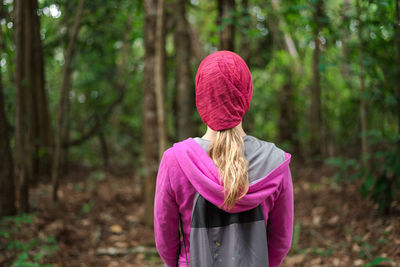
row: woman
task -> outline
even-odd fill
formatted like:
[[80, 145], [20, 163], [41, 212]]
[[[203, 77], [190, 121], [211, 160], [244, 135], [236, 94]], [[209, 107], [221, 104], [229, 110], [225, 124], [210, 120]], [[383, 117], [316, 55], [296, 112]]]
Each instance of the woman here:
[[161, 161], [157, 178], [154, 211], [154, 221], [156, 245], [160, 255], [167, 266], [268, 266], [272, 267], [280, 265], [290, 248], [293, 228], [293, 188], [289, 166], [291, 155], [278, 148], [273, 144], [248, 135], [242, 129], [242, 118], [249, 107], [252, 96], [252, 77], [246, 64], [237, 54], [227, 51], [220, 51], [207, 56], [201, 63], [196, 74], [196, 105], [201, 118], [208, 127], [204, 137], [189, 138], [176, 144], [165, 152]]

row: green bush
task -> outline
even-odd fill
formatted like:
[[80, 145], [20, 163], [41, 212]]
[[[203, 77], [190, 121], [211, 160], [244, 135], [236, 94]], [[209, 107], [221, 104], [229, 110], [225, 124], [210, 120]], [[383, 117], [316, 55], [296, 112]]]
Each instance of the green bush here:
[[391, 213], [391, 204], [395, 201], [399, 201], [400, 177], [400, 156], [399, 137], [387, 138], [380, 137], [380, 140], [375, 140], [376, 145], [374, 146], [381, 148], [374, 153], [367, 156], [368, 167], [362, 167], [361, 160], [359, 159], [347, 159], [339, 157], [326, 159], [326, 164], [334, 166], [338, 169], [336, 176], [336, 180], [337, 182], [361, 180], [360, 192], [364, 198], [369, 198], [378, 205], [379, 211], [387, 215]]
[[50, 264], [42, 264], [43, 259], [52, 255], [52, 253], [58, 250], [57, 241], [53, 236], [50, 236], [43, 238], [29, 236], [23, 231], [28, 225], [33, 223], [36, 215], [30, 214], [21, 214], [16, 216], [9, 216], [3, 217], [0, 221], [0, 239], [4, 238], [7, 243], [5, 249], [9, 251], [14, 255], [13, 259], [12, 266], [17, 267], [42, 267], [53, 266]]

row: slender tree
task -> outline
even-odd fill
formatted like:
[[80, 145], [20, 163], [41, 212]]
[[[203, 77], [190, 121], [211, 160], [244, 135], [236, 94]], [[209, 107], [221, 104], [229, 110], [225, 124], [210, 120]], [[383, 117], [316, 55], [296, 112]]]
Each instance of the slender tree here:
[[285, 81], [279, 89], [278, 95], [279, 111], [278, 130], [279, 128], [279, 138], [280, 142], [290, 142], [292, 145], [292, 152], [299, 152], [299, 144], [297, 136], [297, 122], [296, 113], [294, 107], [294, 85], [292, 76], [294, 76], [295, 72], [301, 73], [303, 72], [295, 43], [294, 42], [290, 33], [287, 28], [287, 25], [284, 19], [280, 14], [281, 5], [279, 0], [272, 0], [272, 11], [273, 9], [272, 19], [270, 22], [270, 26], [272, 30], [274, 50], [285, 50], [290, 56], [294, 66], [282, 66], [283, 72], [286, 76]]
[[365, 95], [364, 97], [365, 87], [364, 61], [364, 50], [362, 34], [363, 28], [363, 24], [361, 18], [361, 9], [359, 0], [356, 0], [357, 17], [358, 25], [359, 53], [360, 85], [360, 102], [359, 106], [360, 112], [361, 134], [361, 153], [362, 159], [364, 166], [367, 166], [367, 162], [366, 160], [368, 153], [368, 147], [366, 133], [367, 127], [366, 110]]
[[[34, 118], [33, 112], [35, 111], [32, 107], [32, 93], [35, 89], [34, 85], [35, 83], [31, 81], [33, 74], [31, 74], [32, 70], [30, 63], [33, 61], [32, 56], [32, 29], [31, 24], [34, 23], [32, 11], [32, 3], [30, 0], [25, 2], [21, 0], [14, 1], [15, 23], [15, 62], [16, 104], [16, 122], [15, 129], [16, 151], [16, 164], [17, 174], [20, 179], [20, 210], [24, 212], [29, 212], [29, 183], [33, 174], [33, 146], [31, 141], [33, 140]], [[37, 65], [38, 61], [32, 64]]]
[[59, 182], [59, 173], [61, 154], [62, 142], [64, 138], [65, 134], [65, 125], [66, 121], [65, 118], [69, 103], [69, 92], [71, 84], [71, 70], [70, 68], [72, 59], [74, 52], [74, 48], [78, 35], [80, 27], [84, 4], [84, 0], [80, 0], [78, 4], [77, 11], [75, 18], [74, 24], [72, 29], [71, 36], [69, 40], [67, 49], [64, 56], [65, 62], [63, 68], [63, 75], [60, 93], [59, 102], [57, 113], [57, 122], [55, 144], [53, 164], [52, 172], [53, 194], [53, 201], [57, 201], [57, 193]]
[[351, 5], [350, 0], [343, 0], [343, 3], [341, 9], [341, 15], [340, 15], [344, 25], [341, 31], [341, 35], [342, 49], [343, 59], [340, 64], [340, 69], [344, 79], [348, 86], [352, 86], [350, 84], [351, 75], [350, 74], [350, 66], [348, 61], [349, 55], [349, 41], [350, 33], [348, 28], [350, 24], [351, 18], [349, 11], [350, 11], [352, 6]]
[[273, 17], [274, 21], [271, 21], [270, 26], [274, 28], [275, 40], [276, 45], [278, 45], [281, 49], [285, 49], [289, 53], [293, 60], [295, 69], [298, 73], [303, 73], [303, 71], [300, 60], [298, 54], [297, 48], [289, 31], [288, 32], [287, 24], [284, 18], [280, 15], [281, 5], [280, 0], [272, 0], [272, 8], [274, 12]]
[[[5, 112], [5, 107], [3, 97], [2, 71], [0, 67], [0, 153], [2, 156], [2, 160], [0, 160], [0, 217], [8, 215], [14, 215], [16, 211], [15, 204], [15, 192], [13, 162], [9, 141], [9, 136], [8, 132], [9, 128]], [[0, 26], [0, 51], [4, 51], [4, 41], [2, 32], [2, 28]], [[0, 19], [4, 18], [3, 14], [4, 10], [4, 4], [0, 2]]]
[[153, 223], [153, 205], [158, 162], [158, 152], [159, 142], [157, 129], [154, 128], [157, 124], [157, 117], [155, 89], [155, 42], [156, 38], [155, 33], [157, 17], [157, 4], [155, 0], [145, 0], [144, 3], [145, 18], [144, 33], [145, 50], [144, 85], [143, 116], [143, 125], [142, 129], [143, 133], [143, 161], [144, 173], [142, 178], [143, 180], [145, 207], [144, 222], [150, 225]]
[[[395, 24], [396, 34], [397, 56], [397, 85], [396, 92], [397, 106], [398, 126], [398, 132], [400, 135], [400, 7], [399, 0], [396, 0], [395, 6], [396, 10], [396, 22]], [[398, 141], [398, 150], [400, 154], [400, 138]]]
[[193, 25], [189, 23], [188, 24], [189, 29], [188, 29], [190, 37], [191, 49], [191, 53], [194, 58], [198, 63], [205, 58], [206, 54], [203, 43], [202, 42], [199, 37], [199, 35], [197, 31]]
[[241, 1], [242, 19], [243, 24], [242, 27], [241, 34], [240, 51], [240, 55], [249, 66], [250, 63], [250, 46], [249, 37], [247, 33], [249, 29], [250, 25], [250, 24], [249, 4], [248, 0], [243, 0]]
[[217, 5], [218, 3], [218, 11], [217, 24], [220, 28], [219, 35], [220, 39], [219, 50], [225, 50], [234, 51], [235, 30], [234, 21], [235, 4], [235, 0], [218, 0]]
[[157, 7], [156, 30], [155, 43], [155, 87], [156, 103], [158, 131], [159, 144], [158, 155], [160, 160], [167, 146], [166, 124], [165, 119], [166, 118], [165, 111], [165, 85], [166, 81], [165, 76], [165, 58], [166, 54], [165, 49], [165, 33], [166, 29], [165, 24], [165, 5], [164, 0], [158, 0]]
[[174, 40], [176, 52], [176, 62], [177, 92], [176, 100], [177, 104], [177, 112], [176, 116], [177, 124], [177, 136], [180, 141], [194, 135], [195, 129], [193, 119], [193, 115], [195, 99], [194, 98], [195, 94], [193, 85], [190, 61], [191, 55], [190, 51], [191, 47], [189, 28], [188, 22], [186, 18], [186, 10], [185, 5], [188, 0], [177, 0], [174, 15], [175, 21]]
[[314, 23], [312, 32], [314, 41], [314, 51], [312, 61], [312, 70], [311, 93], [310, 120], [310, 126], [311, 136], [310, 141], [311, 155], [316, 156], [321, 155], [322, 147], [322, 127], [321, 96], [320, 73], [319, 65], [320, 61], [320, 48], [321, 42], [319, 37], [319, 33], [321, 28], [321, 21], [323, 14], [323, 0], [315, 0], [313, 7], [313, 23]]

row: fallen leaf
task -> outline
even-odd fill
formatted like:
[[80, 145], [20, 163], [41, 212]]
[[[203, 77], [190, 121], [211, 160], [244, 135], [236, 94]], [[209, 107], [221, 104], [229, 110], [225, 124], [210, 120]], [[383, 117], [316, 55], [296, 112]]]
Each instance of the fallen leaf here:
[[358, 252], [361, 250], [360, 246], [357, 244], [353, 244], [352, 249], [353, 251]]
[[284, 262], [286, 266], [293, 266], [302, 264], [305, 260], [305, 255], [301, 254], [298, 254], [298, 255], [287, 257], [286, 258]]
[[333, 261], [333, 265], [336, 266], [340, 266], [341, 264], [340, 265], [340, 260], [338, 258], [334, 258]]
[[115, 225], [110, 226], [110, 228], [109, 228], [111, 232], [115, 234], [119, 234], [122, 233], [123, 230], [121, 226], [117, 224], [113, 224]]
[[339, 220], [339, 216], [336, 215], [334, 216], [333, 217], [329, 219], [328, 224], [332, 225], [336, 224]]
[[360, 266], [364, 264], [364, 261], [362, 259], [358, 259], [356, 260], [352, 263], [356, 266]]

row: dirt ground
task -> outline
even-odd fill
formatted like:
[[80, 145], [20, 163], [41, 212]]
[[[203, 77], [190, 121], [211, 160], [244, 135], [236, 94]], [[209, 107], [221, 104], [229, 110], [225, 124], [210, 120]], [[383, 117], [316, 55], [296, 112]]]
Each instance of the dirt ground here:
[[[49, 264], [56, 266], [163, 266], [154, 246], [153, 229], [139, 222], [144, 209], [141, 203], [140, 181], [131, 169], [118, 168], [118, 173], [106, 174], [103, 170], [78, 167], [74, 167], [61, 183], [58, 204], [54, 205], [51, 200], [51, 188], [49, 184], [42, 184], [31, 190], [31, 202], [34, 212], [24, 219], [4, 221], [0, 224], [0, 266], [27, 266], [45, 266]], [[294, 237], [291, 251], [282, 266], [400, 266], [400, 218], [399, 214], [386, 218], [379, 214], [376, 206], [361, 197], [357, 185], [340, 185], [334, 182], [334, 171], [326, 166], [316, 167], [306, 167], [292, 164], [295, 198], [295, 218]], [[23, 265], [30, 261], [38, 263], [37, 265]], [[393, 209], [399, 210], [398, 202]]]

